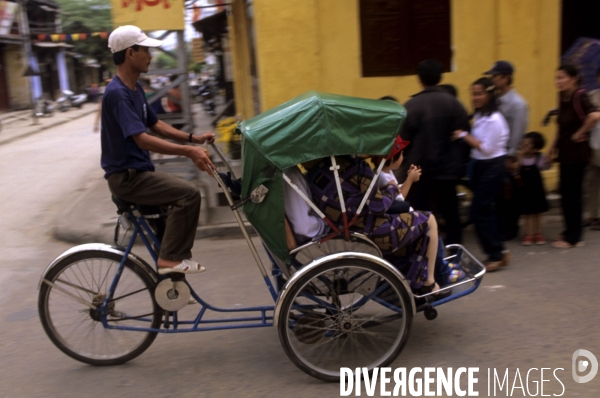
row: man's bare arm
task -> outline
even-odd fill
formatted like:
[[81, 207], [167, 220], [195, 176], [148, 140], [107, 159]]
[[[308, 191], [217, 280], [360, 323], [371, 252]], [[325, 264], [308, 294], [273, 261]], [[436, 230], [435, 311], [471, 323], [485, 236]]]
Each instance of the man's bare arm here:
[[[142, 149], [163, 154], [183, 156], [190, 158], [199, 169], [206, 172], [210, 175], [213, 175], [210, 171], [209, 166], [215, 169], [215, 167], [212, 163], [209, 156], [208, 151], [204, 148], [196, 146], [188, 146], [175, 144], [153, 136], [152, 136], [144, 132], [132, 136], [133, 139], [138, 146]], [[179, 132], [184, 135], [187, 133]], [[173, 129], [177, 132], [180, 130]]]
[[[159, 120], [154, 126], [150, 127], [151, 131], [156, 134], [167, 139], [184, 142], [188, 142], [189, 138], [189, 133], [184, 132], [177, 129], [168, 124], [161, 120]], [[214, 140], [214, 134], [210, 132], [205, 133], [200, 135], [192, 135], [192, 142], [198, 144], [203, 144], [207, 139], [211, 144]]]

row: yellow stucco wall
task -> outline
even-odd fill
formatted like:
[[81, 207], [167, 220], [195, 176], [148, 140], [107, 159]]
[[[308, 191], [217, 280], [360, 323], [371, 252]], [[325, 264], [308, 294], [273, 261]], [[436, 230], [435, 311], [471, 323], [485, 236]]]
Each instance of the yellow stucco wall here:
[[[420, 89], [416, 76], [362, 78], [361, 73], [359, 7], [357, 0], [254, 0], [254, 21], [256, 32], [256, 48], [261, 106], [264, 111], [309, 90], [315, 90], [371, 98], [392, 95], [404, 102]], [[559, 63], [560, 23], [561, 0], [451, 0], [451, 16], [453, 57], [452, 72], [444, 74], [443, 82], [457, 85], [461, 101], [471, 110], [468, 86], [497, 60], [506, 58], [516, 66], [515, 88], [530, 104], [530, 130], [542, 131], [549, 138], [555, 131], [555, 126], [541, 127], [540, 122], [547, 110], [556, 106], [556, 93], [553, 82], [554, 72]]]

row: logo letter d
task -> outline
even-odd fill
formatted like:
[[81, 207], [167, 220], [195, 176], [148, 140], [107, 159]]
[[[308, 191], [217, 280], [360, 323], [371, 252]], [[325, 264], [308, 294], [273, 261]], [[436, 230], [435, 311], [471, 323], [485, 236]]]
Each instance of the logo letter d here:
[[[572, 375], [575, 382], [580, 383], [586, 383], [592, 380], [596, 375], [598, 371], [598, 362], [596, 357], [589, 351], [583, 349], [579, 349], [573, 353], [572, 362]], [[591, 367], [589, 373], [585, 376], [577, 376], [577, 357], [585, 357], [590, 363]]]

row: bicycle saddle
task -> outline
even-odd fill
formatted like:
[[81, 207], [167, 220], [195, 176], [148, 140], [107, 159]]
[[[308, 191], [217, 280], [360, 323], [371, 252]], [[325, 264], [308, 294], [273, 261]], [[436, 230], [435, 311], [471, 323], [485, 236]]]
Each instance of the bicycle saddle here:
[[152, 218], [166, 218], [166, 211], [163, 212], [159, 206], [145, 205], [140, 205], [134, 202], [130, 202], [120, 198], [111, 195], [111, 198], [117, 207], [117, 213], [122, 214], [129, 210], [134, 208], [138, 208], [141, 214], [148, 216], [156, 216]]
[[119, 211], [119, 212], [123, 212], [127, 210], [136, 205], [135, 203], [126, 201], [111, 194], [111, 198], [113, 202], [117, 207]]

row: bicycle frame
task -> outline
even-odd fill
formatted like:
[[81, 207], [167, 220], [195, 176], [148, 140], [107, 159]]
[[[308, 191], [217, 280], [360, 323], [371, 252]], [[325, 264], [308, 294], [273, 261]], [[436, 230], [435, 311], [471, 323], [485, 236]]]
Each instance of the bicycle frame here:
[[[115, 300], [114, 294], [127, 259], [138, 236], [140, 237], [144, 245], [155, 262], [159, 259], [151, 244], [160, 249], [160, 243], [148, 224], [144, 216], [135, 207], [124, 213], [133, 226], [133, 233], [124, 249], [123, 256], [103, 304], [99, 309], [101, 322], [105, 328], [110, 329], [127, 330], [148, 332], [175, 333], [213, 330], [263, 327], [272, 326], [274, 306], [267, 306], [236, 308], [221, 308], [211, 305], [200, 297], [185, 278], [184, 281], [190, 290], [191, 296], [202, 306], [194, 320], [179, 320], [177, 312], [165, 311], [165, 318], [163, 322], [164, 328], [148, 328], [133, 326], [120, 326], [111, 324], [107, 319], [107, 310], [109, 303]], [[227, 313], [243, 313], [254, 312], [259, 314], [252, 316], [232, 318], [212, 319], [203, 319], [208, 311]], [[269, 278], [265, 276], [265, 281], [275, 301], [278, 296]], [[138, 318], [137, 320], [151, 322], [149, 318]], [[159, 279], [169, 279], [168, 275]], [[170, 316], [172, 320], [168, 321]], [[189, 326], [183, 328], [180, 326]]]

